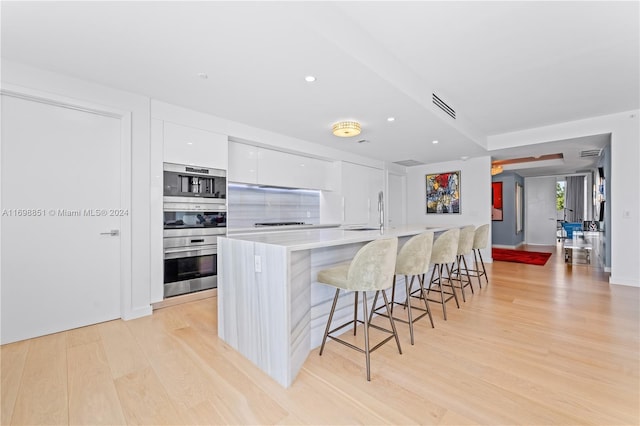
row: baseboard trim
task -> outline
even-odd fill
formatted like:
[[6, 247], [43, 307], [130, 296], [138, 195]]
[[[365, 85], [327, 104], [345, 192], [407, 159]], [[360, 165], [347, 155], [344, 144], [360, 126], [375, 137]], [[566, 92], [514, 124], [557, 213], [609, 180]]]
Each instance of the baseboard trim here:
[[516, 249], [525, 244], [523, 242], [516, 245], [508, 245], [496, 244], [492, 244], [492, 247], [498, 248], [511, 249]]
[[152, 304], [154, 310], [189, 302], [208, 298], [217, 296], [217, 288], [205, 290], [194, 293], [186, 294], [172, 297], [156, 303]]
[[609, 278], [609, 282], [610, 284], [627, 286], [636, 287], [640, 287], [640, 282], [636, 279], [622, 278], [614, 277], [612, 274]]
[[126, 321], [142, 317], [151, 315], [152, 313], [152, 308], [150, 304], [146, 306], [134, 309], [122, 315], [122, 319]]

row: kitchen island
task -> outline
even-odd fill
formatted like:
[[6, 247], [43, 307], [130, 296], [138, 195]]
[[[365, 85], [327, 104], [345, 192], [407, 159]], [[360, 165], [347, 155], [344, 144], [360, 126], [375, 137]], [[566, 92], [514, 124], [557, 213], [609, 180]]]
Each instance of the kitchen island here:
[[[368, 242], [381, 238], [398, 237], [400, 246], [408, 239], [427, 230], [441, 232], [453, 227], [406, 226], [387, 229], [382, 233], [378, 230], [314, 229], [232, 235], [218, 238], [218, 333], [220, 337], [283, 386], [289, 387], [312, 349], [320, 345], [335, 290], [316, 281], [318, 271], [344, 261], [350, 261], [359, 249]], [[340, 300], [333, 320], [338, 322], [352, 315], [353, 296], [345, 293]], [[397, 291], [397, 299], [404, 297], [404, 291]], [[400, 284], [398, 290], [405, 289]]]

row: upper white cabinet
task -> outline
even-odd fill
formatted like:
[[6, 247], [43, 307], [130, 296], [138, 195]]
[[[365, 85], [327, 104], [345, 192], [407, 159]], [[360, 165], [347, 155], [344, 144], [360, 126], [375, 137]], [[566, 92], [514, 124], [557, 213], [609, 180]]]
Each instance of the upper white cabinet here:
[[254, 146], [233, 142], [229, 142], [229, 154], [228, 162], [229, 166], [227, 176], [229, 181], [253, 184], [258, 184], [258, 162], [259, 148]]
[[181, 125], [170, 122], [164, 121], [163, 128], [163, 161], [172, 163], [194, 165], [228, 170], [228, 143], [227, 136], [220, 134]]
[[338, 178], [335, 174], [336, 167], [333, 162], [326, 161], [318, 159], [234, 142], [229, 142], [229, 172], [228, 177], [230, 181], [255, 184], [295, 188], [326, 190], [334, 190]]
[[378, 197], [379, 192], [383, 190], [384, 182], [383, 170], [351, 163], [342, 162], [342, 187], [344, 215], [344, 224], [365, 224], [377, 226], [379, 224]]

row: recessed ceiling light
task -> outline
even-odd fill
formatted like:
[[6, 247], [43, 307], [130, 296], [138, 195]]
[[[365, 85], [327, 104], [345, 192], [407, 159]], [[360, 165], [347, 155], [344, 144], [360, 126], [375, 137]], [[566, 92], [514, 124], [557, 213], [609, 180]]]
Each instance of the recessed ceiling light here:
[[308, 82], [312, 82], [316, 81], [316, 77], [315, 77], [311, 75], [307, 75], [309, 76], [305, 76], [305, 81]]
[[463, 161], [465, 161], [469, 159], [469, 156], [462, 156], [459, 158]]
[[208, 74], [201, 72], [196, 74], [198, 75], [197, 76], [202, 79], [208, 79]]
[[395, 121], [395, 117], [388, 117], [387, 120], [388, 122], [392, 122]]
[[437, 144], [440, 142], [437, 140], [433, 140], [432, 142], [433, 144]]

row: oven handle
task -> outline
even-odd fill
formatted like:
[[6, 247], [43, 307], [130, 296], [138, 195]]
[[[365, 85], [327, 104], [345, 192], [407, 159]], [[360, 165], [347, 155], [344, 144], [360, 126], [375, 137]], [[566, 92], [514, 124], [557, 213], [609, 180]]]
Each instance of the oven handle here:
[[170, 248], [164, 249], [164, 259], [172, 259], [190, 257], [194, 257], [208, 255], [213, 255], [217, 254], [217, 246], [204, 246], [196, 248], [192, 247]]

